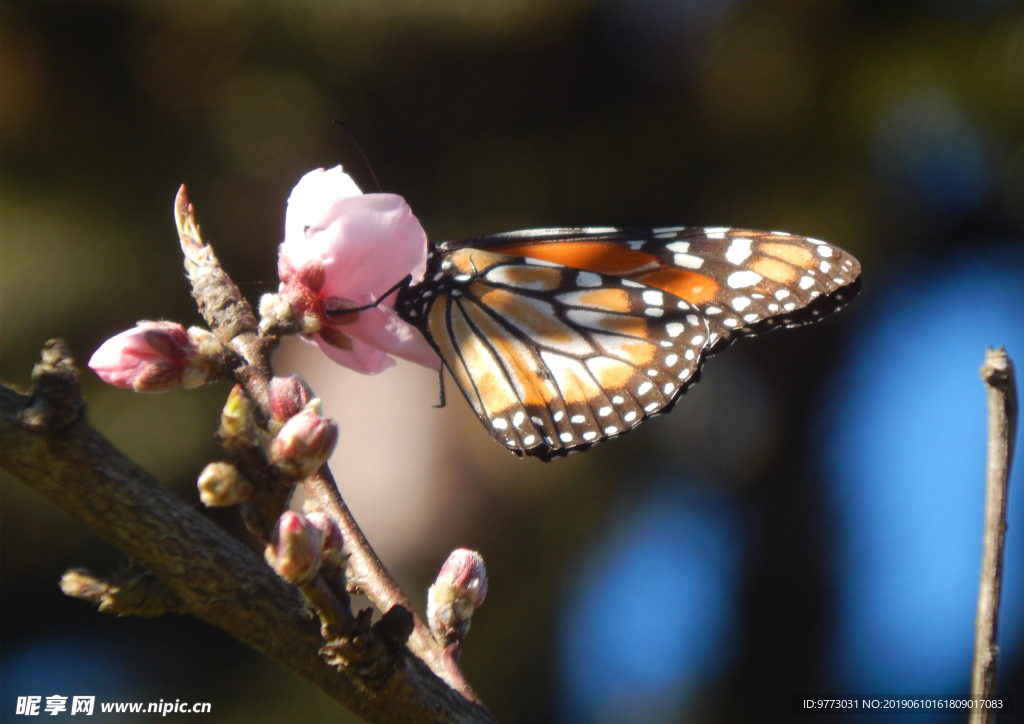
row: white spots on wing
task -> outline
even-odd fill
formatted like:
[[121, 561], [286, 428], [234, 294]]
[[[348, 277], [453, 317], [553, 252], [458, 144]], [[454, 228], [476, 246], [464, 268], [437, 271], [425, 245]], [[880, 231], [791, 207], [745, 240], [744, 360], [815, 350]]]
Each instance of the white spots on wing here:
[[613, 410], [610, 406], [604, 406], [598, 410], [598, 415], [601, 417], [605, 417], [611, 414]]
[[673, 338], [677, 337], [685, 331], [685, 325], [681, 323], [675, 322], [671, 322], [664, 327], [669, 336]]
[[466, 282], [472, 279], [472, 275], [468, 274], [458, 274], [453, 277], [454, 280], [458, 282]]
[[669, 395], [675, 390], [675, 384], [670, 382], [664, 386], [663, 390], [664, 394]]
[[598, 433], [594, 431], [588, 431], [583, 433], [582, 437], [587, 441], [591, 441], [595, 439]]
[[771, 231], [770, 233], [775, 236], [788, 236], [792, 235], [787, 232], [781, 231]]
[[584, 415], [577, 414], [570, 418], [570, 422], [574, 424], [582, 424], [586, 422], [586, 419]]
[[637, 390], [637, 394], [642, 395], [646, 394], [648, 392], [653, 388], [653, 384], [649, 381], [645, 381], [639, 386]]
[[636, 419], [637, 415], [636, 411], [630, 411], [623, 416], [623, 420], [626, 422], [631, 422]]
[[444, 278], [445, 274], [442, 272], [437, 272], [433, 277], [433, 281], [438, 281]]
[[621, 396], [617, 395], [612, 398], [612, 402], [617, 405], [621, 404], [626, 400]]
[[796, 306], [796, 303], [792, 302], [791, 302], [784, 304], [783, 309], [788, 312], [793, 310]]
[[492, 424], [495, 429], [504, 430], [509, 426], [506, 420], [502, 418], [496, 418], [492, 420]]
[[813, 286], [815, 281], [811, 276], [805, 276], [800, 278], [799, 285], [801, 289], [806, 290]]
[[552, 438], [548, 436], [544, 436], [543, 440], [549, 446], [553, 444], [553, 442]]
[[689, 349], [684, 352], [684, 358], [689, 361], [691, 361], [696, 357], [694, 350]]
[[664, 296], [663, 292], [654, 290], [649, 290], [642, 293], [642, 298], [645, 303], [649, 305], [660, 306], [664, 304]]
[[678, 235], [676, 231], [666, 231], [668, 232], [655, 233], [653, 237], [660, 239], [665, 239], [672, 238]]
[[730, 230], [730, 227], [705, 227], [704, 232], [705, 236], [710, 239], [723, 239], [728, 231]]
[[740, 296], [733, 299], [731, 303], [733, 307], [736, 311], [741, 311], [748, 307], [751, 303], [751, 300], [749, 298]]
[[715, 306], [709, 306], [704, 310], [707, 315], [716, 315], [722, 313], [722, 308]]
[[679, 309], [686, 310], [691, 308], [689, 304], [686, 301], [680, 300], [677, 303], [677, 308]]
[[686, 316], [686, 321], [692, 325], [697, 326], [699, 323], [699, 318], [695, 315], [691, 314]]
[[634, 240], [632, 241], [628, 241], [627, 244], [628, 247], [633, 250], [639, 250], [644, 246], [645, 242], [641, 240]]
[[645, 406], [644, 409], [647, 412], [651, 412], [655, 410], [659, 407], [659, 403], [653, 402]]
[[559, 435], [559, 439], [564, 442], [570, 442], [573, 438], [573, 434], [569, 432], [564, 432]]
[[563, 411], [559, 410], [554, 414], [552, 418], [555, 423], [559, 422], [563, 419], [564, 415]]
[[781, 301], [790, 295], [789, 291], [785, 289], [779, 289], [774, 293], [775, 298]]
[[674, 346], [672, 342], [664, 340], [663, 340], [659, 342], [660, 347], [670, 348]]
[[806, 237], [805, 240], [810, 243], [813, 244], [818, 245], [822, 245], [826, 243], [822, 241], [814, 238]]
[[819, 297], [821, 293], [820, 291], [815, 290], [810, 292], [811, 299]]
[[671, 227], [662, 227], [652, 228], [651, 232], [657, 234], [669, 232], [677, 232], [681, 231], [684, 227], [676, 226]]
[[620, 430], [615, 426], [609, 426], [604, 429], [604, 433], [607, 435], [612, 435], [616, 434]]
[[453, 263], [449, 260], [444, 260], [441, 265], [441, 269], [446, 270], [451, 268]]
[[695, 255], [684, 253], [676, 253], [673, 257], [673, 261], [676, 266], [694, 270], [700, 269], [704, 262], [703, 258]]
[[749, 287], [754, 285], [761, 281], [763, 277], [759, 274], [751, 270], [743, 270], [731, 274], [727, 279], [727, 284], [732, 288], [736, 289]]
[[735, 265], [743, 263], [751, 254], [751, 239], [743, 237], [736, 237], [731, 243], [725, 254], [726, 260]]
[[664, 363], [667, 367], [671, 367], [675, 365], [678, 360], [678, 356], [675, 354], [669, 354], [664, 358]]
[[601, 286], [602, 280], [600, 275], [592, 272], [582, 271], [577, 274], [576, 282], [579, 287], [596, 287]]
[[704, 337], [701, 335], [695, 335], [691, 340], [691, 344], [695, 346], [700, 346], [704, 341]]
[[838, 278], [838, 277], [833, 279], [834, 282], [839, 285], [843, 285], [847, 282], [842, 278]]
[[528, 435], [523, 439], [523, 443], [525, 446], [529, 446], [533, 444], [536, 439], [534, 435]]
[[832, 257], [833, 253], [832, 248], [826, 245], [820, 245], [817, 250], [818, 254], [823, 257]]
[[681, 380], [685, 380], [689, 377], [691, 373], [691, 369], [683, 369], [677, 377]]
[[647, 316], [656, 317], [660, 317], [664, 315], [664, 310], [659, 307], [647, 307], [644, 311]]
[[777, 312], [779, 309], [779, 305], [775, 304], [776, 303], [772, 303], [767, 306], [769, 311], [773, 312]]
[[738, 325], [738, 321], [733, 318], [728, 318], [723, 321], [724, 325], [728, 327], [735, 327]]
[[820, 272], [827, 273], [831, 268], [831, 264], [826, 261], [822, 261], [819, 266]]
[[535, 416], [531, 416], [531, 421], [536, 425], [541, 426], [545, 423], [544, 422], [540, 417]]
[[647, 288], [644, 284], [627, 279], [619, 279], [620, 283], [624, 286], [636, 288]]
[[759, 318], [758, 314], [751, 313], [744, 316], [744, 321], [749, 323], [755, 321]]
[[683, 254], [689, 252], [690, 242], [677, 241], [666, 245], [666, 249], [672, 252]]
[[546, 260], [528, 257], [524, 259], [527, 264], [538, 266], [551, 267], [559, 268], [563, 266], [562, 265]]
[[657, 376], [659, 370], [655, 369], [648, 369], [647, 371], [647, 375], [651, 377], [653, 377]]
[[521, 411], [517, 411], [514, 415], [512, 421], [514, 426], [518, 427], [524, 422], [525, 418], [525, 413]]
[[617, 232], [619, 230], [615, 227], [589, 227], [583, 230], [588, 234], [604, 234]]

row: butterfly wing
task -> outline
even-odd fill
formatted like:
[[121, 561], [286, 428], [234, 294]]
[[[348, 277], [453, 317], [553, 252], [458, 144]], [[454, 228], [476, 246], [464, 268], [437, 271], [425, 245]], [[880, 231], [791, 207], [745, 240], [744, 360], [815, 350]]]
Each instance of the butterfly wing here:
[[815, 321], [844, 306], [858, 292], [860, 267], [856, 259], [837, 247], [812, 239], [785, 233], [723, 228], [674, 227], [657, 229], [586, 228], [530, 230], [491, 235], [440, 244], [431, 251], [425, 281], [404, 291], [396, 308], [430, 340], [491, 435], [514, 452], [549, 459], [628, 431], [644, 418], [668, 410], [680, 393], [697, 379], [703, 356], [721, 350], [737, 337]]
[[859, 291], [860, 264], [853, 256], [839, 248], [816, 239], [780, 232], [710, 227], [671, 227], [652, 229], [626, 229], [608, 228], [531, 230], [478, 237], [450, 244], [452, 248], [475, 246], [503, 253], [530, 257], [629, 279], [672, 293], [698, 308], [707, 318], [711, 343], [710, 352], [718, 352], [739, 336], [758, 334], [777, 327], [794, 327], [813, 322], [845, 306]]
[[640, 283], [538, 260], [466, 248], [447, 253], [427, 288], [404, 297], [398, 307], [403, 316], [418, 325], [436, 349], [491, 436], [514, 452], [546, 459], [587, 448], [601, 440], [624, 433], [644, 419], [671, 406], [681, 390], [696, 379], [709, 331], [702, 315], [684, 300]]

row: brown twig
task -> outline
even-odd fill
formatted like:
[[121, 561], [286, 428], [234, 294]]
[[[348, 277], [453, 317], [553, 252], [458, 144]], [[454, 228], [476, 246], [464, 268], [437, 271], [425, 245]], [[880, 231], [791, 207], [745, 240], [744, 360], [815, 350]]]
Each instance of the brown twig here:
[[[212, 330], [223, 343], [246, 360], [246, 366], [239, 371], [238, 380], [266, 418], [270, 417], [270, 409], [267, 390], [272, 374], [269, 355], [277, 345], [276, 338], [259, 336], [257, 323], [251, 308], [227, 274], [222, 270], [211, 247], [203, 242], [183, 185], [175, 199], [175, 217], [188, 275], [201, 312]], [[414, 629], [407, 643], [410, 650], [428, 664], [431, 670], [470, 701], [479, 703], [478, 698], [452, 657], [436, 642], [422, 618], [415, 611], [408, 598], [389, 574], [366, 539], [340, 494], [330, 471], [326, 465], [304, 482], [308, 491], [339, 526], [344, 536], [352, 580], [383, 613], [401, 605], [413, 614]]]
[[[492, 716], [451, 689], [402, 645], [383, 646], [384, 657], [376, 657], [373, 678], [361, 678], [358, 672], [340, 672], [319, 654], [324, 642], [316, 623], [305, 614], [299, 591], [278, 578], [257, 555], [187, 505], [123, 455], [85, 422], [74, 368], [61, 344], [49, 343], [46, 360], [34, 370], [35, 389], [31, 395], [0, 386], [0, 444], [3, 468], [86, 524], [156, 578], [169, 591], [166, 600], [216, 626], [308, 680], [370, 722], [494, 723]], [[74, 591], [103, 601], [103, 584], [95, 580], [72, 582]]]
[[1004, 348], [994, 349], [989, 348], [980, 375], [986, 384], [988, 399], [988, 435], [985, 516], [981, 581], [979, 591], [971, 695], [975, 703], [969, 718], [970, 724], [987, 724], [994, 721], [996, 709], [977, 705], [995, 698], [998, 651], [997, 638], [1009, 477], [1012, 464], [1017, 429], [1018, 405], [1013, 363]]

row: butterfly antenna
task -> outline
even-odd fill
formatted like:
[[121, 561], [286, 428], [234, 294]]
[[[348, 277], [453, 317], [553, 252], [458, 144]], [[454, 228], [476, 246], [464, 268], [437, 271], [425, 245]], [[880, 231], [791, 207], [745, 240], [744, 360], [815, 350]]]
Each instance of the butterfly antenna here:
[[408, 286], [412, 279], [412, 275], [410, 274], [393, 286], [382, 295], [374, 302], [362, 306], [336, 309], [330, 309], [325, 311], [328, 316], [337, 315], [346, 315], [371, 309], [376, 307], [382, 303], [385, 299], [393, 293]]
[[378, 193], [382, 193], [382, 189], [378, 179], [369, 161], [367, 156], [353, 131], [345, 123], [339, 119], [332, 119], [334, 123], [342, 127], [349, 135], [362, 158], [373, 180], [375, 186]]

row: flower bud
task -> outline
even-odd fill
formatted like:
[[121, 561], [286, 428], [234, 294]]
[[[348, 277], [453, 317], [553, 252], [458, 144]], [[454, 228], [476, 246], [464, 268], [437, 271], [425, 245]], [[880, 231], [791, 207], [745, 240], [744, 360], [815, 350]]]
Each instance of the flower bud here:
[[142, 392], [165, 392], [179, 386], [194, 388], [220, 377], [224, 362], [224, 348], [209, 331], [194, 327], [188, 330], [178, 323], [142, 321], [136, 327], [116, 335], [102, 344], [91, 357], [89, 365], [107, 384]]
[[222, 411], [218, 436], [223, 447], [228, 450], [240, 450], [255, 444], [257, 437], [256, 425], [254, 420], [255, 404], [241, 385], [235, 385], [229, 394]]
[[479, 553], [466, 549], [457, 549], [451, 553], [442, 568], [435, 582], [428, 591], [427, 613], [429, 626], [435, 637], [446, 646], [459, 642], [468, 631], [471, 615], [482, 604], [487, 592], [487, 576], [483, 560]]
[[274, 421], [282, 424], [305, 408], [308, 403], [315, 397], [311, 389], [300, 376], [292, 374], [286, 377], [275, 377], [270, 381], [268, 392], [272, 418]]
[[319, 399], [313, 399], [303, 411], [291, 417], [282, 427], [271, 444], [269, 454], [270, 461], [292, 480], [300, 480], [312, 474], [327, 461], [333, 451], [338, 439], [338, 426], [330, 418], [323, 418], [318, 414], [320, 403]]
[[344, 555], [343, 546], [344, 542], [342, 534], [335, 521], [326, 514], [319, 511], [306, 513], [306, 520], [320, 531], [322, 546], [322, 559], [324, 563], [339, 565], [344, 561]]
[[208, 507], [222, 507], [234, 505], [247, 501], [252, 494], [252, 485], [238, 470], [234, 465], [224, 462], [214, 462], [207, 465], [198, 478], [198, 487], [202, 503]]
[[274, 530], [271, 543], [266, 548], [265, 557], [269, 565], [287, 582], [296, 585], [303, 583], [313, 578], [319, 570], [321, 559], [321, 540], [319, 531], [303, 516], [289, 510], [281, 515]]
[[169, 322], [144, 322], [109, 339], [98, 348], [89, 361], [89, 365], [107, 384], [142, 392], [159, 392], [168, 391], [180, 385], [188, 357], [196, 354], [198, 350], [189, 338], [187, 330], [180, 324]]

